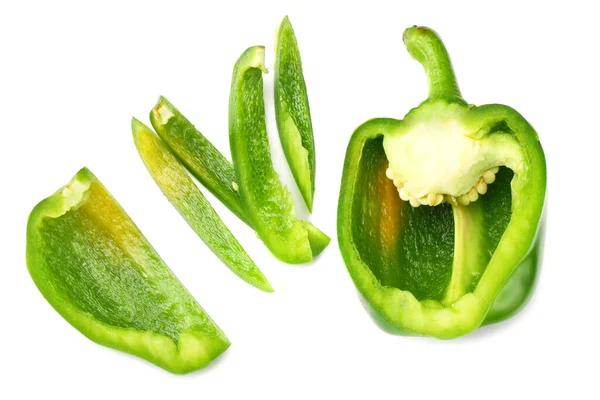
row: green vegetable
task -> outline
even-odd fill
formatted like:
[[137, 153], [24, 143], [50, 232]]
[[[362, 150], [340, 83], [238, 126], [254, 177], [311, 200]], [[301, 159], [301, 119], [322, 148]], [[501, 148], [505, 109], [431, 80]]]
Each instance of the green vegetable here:
[[230, 96], [229, 115], [229, 133], [232, 158], [241, 200], [246, 210], [251, 224], [259, 236], [276, 257], [287, 263], [304, 263], [312, 260], [312, 251], [306, 230], [302, 221], [296, 218], [293, 200], [288, 190], [281, 185], [277, 172], [273, 168], [266, 129], [263, 90], [262, 72], [266, 72], [264, 65], [264, 46], [255, 46], [246, 50], [235, 64]]
[[106, 189], [87, 168], [80, 170], [70, 183], [37, 205], [30, 215], [27, 230], [27, 266], [36, 285], [48, 302], [72, 325], [90, 339], [100, 344], [138, 356], [174, 373], [185, 373], [202, 368], [228, 348], [230, 341], [175, 277], [134, 223]]
[[180, 213], [192, 228], [206, 244], [223, 262], [233, 272], [245, 281], [262, 290], [269, 292], [273, 291], [272, 287], [229, 230], [179, 162], [172, 154], [160, 138], [146, 126], [137, 120], [132, 119], [132, 128], [135, 144], [140, 155], [149, 172], [163, 193]]
[[150, 121], [155, 130], [172, 151], [198, 181], [204, 186], [227, 207], [242, 220], [247, 223], [243, 206], [236, 191], [235, 174], [233, 167], [229, 161], [162, 95], [150, 113]]
[[[199, 181], [242, 220], [255, 230], [250, 214], [251, 210], [244, 205], [239, 193], [239, 186], [232, 163], [227, 160], [167, 99], [162, 96], [150, 113], [151, 122], [156, 131], [172, 151], [183, 163], [193, 176]], [[303, 220], [303, 225], [307, 232], [313, 257], [319, 254], [330, 243], [330, 238], [309, 222]]]
[[295, 34], [287, 15], [279, 27], [276, 49], [274, 90], [275, 96], [275, 113], [278, 131], [284, 152], [293, 175], [309, 211], [312, 212], [315, 183], [315, 154], [312, 124], [305, 82], [302, 69], [302, 63]]
[[407, 114], [403, 120], [379, 118], [367, 121], [354, 132], [347, 149], [338, 208], [338, 236], [340, 249], [351, 277], [378, 322], [389, 331], [446, 338], [463, 335], [484, 324], [500, 321], [511, 316], [524, 306], [532, 292], [539, 264], [544, 222], [543, 214], [546, 191], [546, 170], [544, 154], [535, 131], [521, 115], [510, 107], [495, 104], [476, 107], [468, 104], [462, 99], [446, 49], [435, 32], [425, 27], [411, 27], [404, 32], [404, 40], [409, 53], [423, 65], [429, 82], [429, 98]]

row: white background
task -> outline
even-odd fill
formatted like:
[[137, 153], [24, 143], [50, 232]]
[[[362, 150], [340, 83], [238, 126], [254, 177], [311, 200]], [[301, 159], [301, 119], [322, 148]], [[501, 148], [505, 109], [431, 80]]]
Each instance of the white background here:
[[[253, 0], [240, 2], [97, 2], [3, 2], [0, 18], [0, 192], [0, 311], [0, 398], [124, 399], [239, 398], [289, 399], [354, 398], [521, 398], [554, 394], [566, 398], [599, 398], [598, 290], [600, 284], [598, 159], [600, 154], [599, 48], [600, 30], [592, 2], [473, 2], [365, 1], [360, 5], [278, 1], [271, 3]], [[547, 241], [540, 281], [530, 305], [514, 319], [453, 341], [387, 335], [374, 324], [363, 309], [340, 256], [335, 237], [337, 199], [345, 149], [353, 129], [370, 117], [400, 117], [426, 97], [427, 89], [421, 66], [409, 57], [401, 41], [402, 29], [414, 24], [430, 26], [440, 33], [450, 52], [464, 97], [473, 104], [505, 103], [519, 110], [538, 130], [548, 160], [549, 196]], [[278, 262], [248, 228], [211, 197], [213, 205], [274, 286], [276, 294], [262, 293], [235, 277], [201, 242], [156, 187], [137, 155], [130, 133], [131, 116], [144, 120], [160, 94], [164, 94], [228, 157], [227, 106], [232, 65], [245, 48], [257, 44], [267, 45], [267, 66], [272, 69], [275, 28], [286, 13], [290, 16], [300, 44], [313, 119], [317, 159], [317, 187], [312, 221], [334, 239], [328, 249], [311, 265], [291, 266]], [[64, 184], [84, 165], [93, 171], [128, 212], [174, 272], [230, 338], [233, 346], [205, 370], [184, 376], [172, 375], [145, 361], [94, 344], [65, 322], [41, 296], [29, 276], [24, 261], [26, 217], [35, 204]], [[307, 216], [283, 158], [273, 121], [272, 73], [264, 77], [272, 151], [278, 171], [294, 193], [302, 216]]]

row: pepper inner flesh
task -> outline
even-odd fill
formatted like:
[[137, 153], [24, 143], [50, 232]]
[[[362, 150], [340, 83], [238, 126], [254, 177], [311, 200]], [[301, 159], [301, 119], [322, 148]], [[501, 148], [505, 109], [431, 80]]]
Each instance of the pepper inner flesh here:
[[[146, 241], [139, 236], [139, 232], [133, 223], [116, 204], [104, 187], [94, 182], [89, 187], [74, 185], [63, 189], [63, 195], [70, 196], [72, 205], [69, 212], [50, 218], [45, 218], [39, 228], [45, 254], [46, 266], [56, 278], [52, 282], [61, 294], [79, 309], [91, 314], [97, 320], [107, 325], [156, 333], [169, 337], [177, 344], [182, 332], [197, 331], [210, 333], [211, 327], [207, 316], [201, 313], [194, 299], [187, 293], [175, 289], [166, 294], [164, 286], [158, 287], [153, 282], [172, 283], [179, 287], [178, 280], [162, 267], [162, 262], [153, 252]], [[87, 197], [86, 201], [81, 200], [83, 196]], [[62, 245], [69, 242], [70, 247]]]
[[481, 196], [478, 201], [465, 205], [442, 202], [434, 206], [416, 208], [400, 198], [397, 188], [387, 175], [389, 163], [384, 150], [384, 140], [382, 136], [367, 141], [362, 151], [361, 163], [356, 183], [353, 215], [358, 216], [352, 225], [354, 242], [361, 257], [382, 285], [394, 287], [411, 292], [417, 300], [434, 300], [448, 306], [463, 295], [473, 291], [491, 258], [511, 218], [511, 181], [514, 173], [508, 168], [500, 167], [495, 175], [495, 182], [487, 188], [486, 196]]

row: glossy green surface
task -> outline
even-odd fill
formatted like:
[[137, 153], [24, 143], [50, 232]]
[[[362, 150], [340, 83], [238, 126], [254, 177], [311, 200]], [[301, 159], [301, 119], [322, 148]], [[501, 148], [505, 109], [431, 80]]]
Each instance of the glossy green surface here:
[[189, 372], [203, 367], [229, 347], [228, 339], [167, 267], [133, 222], [105, 188], [90, 171], [83, 168], [69, 184], [38, 204], [30, 215], [27, 233], [27, 266], [35, 284], [50, 304], [72, 325], [95, 342], [142, 357], [172, 372], [179, 373]]
[[262, 73], [266, 70], [264, 66], [264, 47], [256, 46], [248, 49], [242, 54], [235, 65], [231, 87], [229, 113], [229, 131], [231, 151], [236, 178], [239, 183], [239, 193], [252, 226], [266, 245], [277, 258], [288, 263], [304, 263], [312, 260], [312, 252], [307, 232], [295, 214], [294, 203], [288, 190], [281, 185], [279, 177], [272, 164], [265, 120]]
[[[382, 328], [389, 332], [451, 338], [469, 333], [481, 325], [500, 321], [513, 315], [525, 305], [532, 292], [539, 265], [543, 232], [543, 214], [546, 192], [546, 170], [544, 154], [536, 132], [521, 115], [509, 107], [501, 105], [468, 106], [460, 95], [448, 55], [438, 35], [426, 27], [412, 27], [405, 32], [404, 39], [410, 54], [423, 64], [430, 84], [430, 97], [405, 117], [404, 121], [384, 118], [367, 121], [354, 132], [347, 149], [338, 208], [338, 241], [346, 266], [370, 313]], [[389, 163], [387, 151], [395, 152], [394, 144], [384, 151], [383, 138], [415, 132], [429, 135], [432, 141], [442, 137], [434, 129], [449, 127], [475, 141], [480, 154], [492, 156], [494, 161], [473, 157], [470, 162], [500, 167], [495, 180], [478, 200], [466, 206], [443, 203], [435, 207], [425, 206], [414, 208], [399, 198], [397, 189], [385, 173]], [[426, 151], [447, 151], [452, 149], [432, 143]], [[460, 159], [462, 171], [471, 179], [468, 162]]]
[[302, 63], [296, 37], [288, 17], [286, 15], [279, 27], [276, 47], [274, 91], [275, 97], [275, 113], [278, 131], [284, 152], [291, 170], [308, 209], [312, 212], [313, 201], [315, 186], [315, 154], [312, 124], [306, 86], [302, 69]]
[[138, 152], [150, 174], [163, 193], [202, 240], [228, 268], [243, 280], [260, 289], [269, 292], [273, 291], [272, 287], [259, 269], [245, 251], [189, 176], [183, 167], [160, 138], [147, 127], [133, 118], [132, 127], [134, 139]]

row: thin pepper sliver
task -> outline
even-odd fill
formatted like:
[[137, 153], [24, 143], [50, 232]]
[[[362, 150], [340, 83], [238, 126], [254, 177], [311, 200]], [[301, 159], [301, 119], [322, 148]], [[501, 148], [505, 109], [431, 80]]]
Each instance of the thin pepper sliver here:
[[[253, 224], [249, 215], [250, 211], [243, 203], [240, 196], [238, 184], [233, 166], [179, 110], [165, 98], [161, 96], [155, 106], [150, 113], [150, 120], [155, 130], [171, 150], [185, 166], [191, 174], [243, 221], [254, 229]], [[308, 221], [302, 221], [307, 231], [313, 258], [326, 248], [331, 239]]]
[[313, 131], [307, 92], [297, 40], [293, 29], [288, 17], [286, 16], [281, 23], [278, 32], [276, 47], [274, 90], [276, 122], [283, 150], [295, 180], [309, 211], [312, 212], [315, 184], [316, 164]]
[[82, 168], [67, 185], [38, 204], [30, 214], [27, 230], [27, 267], [34, 282], [47, 301], [69, 323], [94, 342], [141, 357], [173, 373], [187, 373], [204, 367], [228, 348], [231, 342], [172, 273], [134, 223], [102, 184], [87, 168]]
[[248, 283], [266, 292], [273, 292], [272, 288], [268, 281], [224, 223], [199, 189], [192, 180], [184, 168], [158, 136], [146, 126], [134, 118], [132, 122], [132, 130], [135, 144], [141, 158], [150, 174], [163, 193], [191, 227], [203, 241], [232, 272]]
[[232, 165], [206, 137], [173, 105], [162, 95], [150, 113], [150, 121], [156, 132], [194, 177], [238, 217], [245, 222], [248, 223], [243, 206], [236, 189], [235, 174]]

